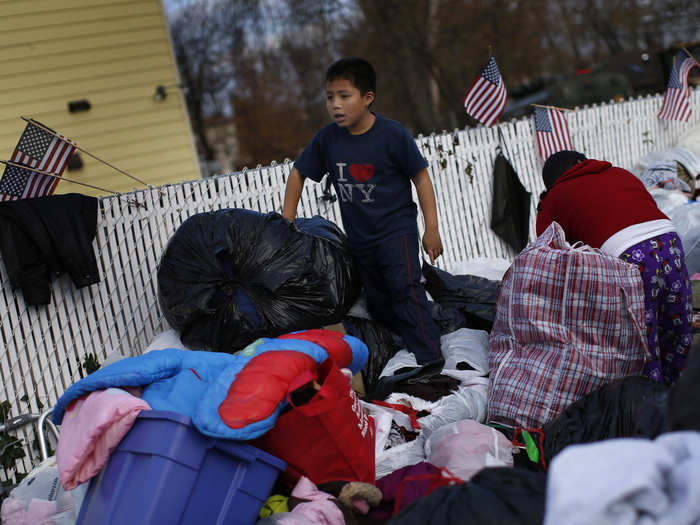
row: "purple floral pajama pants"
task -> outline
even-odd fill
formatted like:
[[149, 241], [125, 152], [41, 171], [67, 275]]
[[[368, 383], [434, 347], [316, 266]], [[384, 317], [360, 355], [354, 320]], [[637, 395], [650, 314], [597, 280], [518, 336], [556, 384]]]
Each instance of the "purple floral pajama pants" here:
[[644, 284], [645, 302], [645, 318], [647, 330], [647, 338], [652, 357], [645, 367], [645, 374], [656, 381], [668, 384], [675, 382], [685, 365], [692, 339], [692, 294], [681, 241], [675, 231], [645, 240], [627, 249], [619, 258], [639, 266]]

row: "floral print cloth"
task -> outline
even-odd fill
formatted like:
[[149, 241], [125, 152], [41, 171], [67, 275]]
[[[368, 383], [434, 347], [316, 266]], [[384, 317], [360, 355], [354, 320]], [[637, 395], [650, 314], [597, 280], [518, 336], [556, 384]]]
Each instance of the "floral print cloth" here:
[[655, 381], [671, 384], [677, 379], [685, 364], [691, 344], [692, 336], [692, 294], [681, 240], [674, 231], [635, 244], [620, 255], [622, 259], [639, 267], [644, 284], [645, 304], [645, 316], [648, 344], [653, 358], [645, 366], [645, 374]]

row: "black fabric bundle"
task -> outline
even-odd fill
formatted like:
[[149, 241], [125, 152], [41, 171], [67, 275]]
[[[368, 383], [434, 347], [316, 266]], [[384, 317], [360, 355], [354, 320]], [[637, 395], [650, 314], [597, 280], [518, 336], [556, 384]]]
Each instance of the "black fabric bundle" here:
[[409, 506], [387, 522], [391, 525], [538, 525], [543, 522], [545, 506], [546, 474], [508, 467], [484, 468], [468, 482], [462, 485], [451, 485], [440, 488]]

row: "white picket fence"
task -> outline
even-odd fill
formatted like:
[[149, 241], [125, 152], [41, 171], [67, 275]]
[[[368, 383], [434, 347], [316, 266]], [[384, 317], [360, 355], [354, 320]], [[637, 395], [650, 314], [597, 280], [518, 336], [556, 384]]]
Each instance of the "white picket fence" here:
[[[100, 283], [77, 291], [67, 276], [53, 283], [51, 304], [43, 307], [27, 307], [20, 293], [11, 290], [3, 264], [0, 264], [0, 333], [2, 344], [0, 356], [0, 400], [11, 403], [11, 415], [40, 411], [37, 399], [46, 407], [53, 405], [66, 388], [79, 378], [78, 364], [91, 352], [101, 361], [112, 351], [126, 356], [140, 354], [156, 334], [167, 327], [158, 309], [156, 273], [159, 258], [169, 238], [186, 218], [196, 213], [234, 207], [264, 212], [281, 210], [285, 181], [292, 163], [279, 164], [101, 199], [95, 248], [101, 275]], [[504, 123], [489, 129], [481, 127], [417, 137], [417, 143], [428, 161], [437, 196], [440, 225], [445, 252], [438, 265], [449, 270], [455, 263], [477, 257], [513, 258], [513, 252], [489, 229], [493, 164], [499, 145], [532, 195], [530, 237], [533, 237], [537, 198], [542, 189], [532, 118]], [[672, 146], [681, 133], [700, 121], [700, 89], [692, 92], [693, 115], [690, 123], [664, 123], [655, 118], [662, 101], [660, 96], [586, 108], [567, 114], [574, 147], [588, 156], [607, 160], [629, 169], [644, 153]], [[300, 205], [299, 216], [323, 215], [340, 224], [339, 205], [324, 198], [322, 184], [306, 183]], [[27, 469], [37, 456], [32, 450], [29, 456], [18, 463], [19, 470]], [[28, 444], [33, 437], [32, 428], [17, 431]], [[131, 206], [127, 201], [138, 201], [142, 206]]]

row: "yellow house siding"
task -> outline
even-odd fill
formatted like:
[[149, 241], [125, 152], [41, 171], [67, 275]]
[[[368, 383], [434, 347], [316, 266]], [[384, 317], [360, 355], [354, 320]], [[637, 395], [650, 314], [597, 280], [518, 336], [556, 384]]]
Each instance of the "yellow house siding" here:
[[[78, 146], [154, 186], [199, 178], [200, 172], [183, 96], [180, 89], [168, 86], [166, 99], [157, 102], [153, 97], [157, 85], [175, 86], [179, 81], [161, 0], [0, 0], [0, 159], [9, 158], [25, 125], [20, 116], [30, 116], [77, 142]], [[81, 170], [64, 172], [64, 177], [120, 192], [143, 188], [140, 184], [80, 152], [84, 166]], [[105, 193], [62, 180], [55, 193], [78, 192], [90, 195], [104, 195]], [[90, 101], [91, 110], [69, 114], [67, 103], [83, 99]]]

